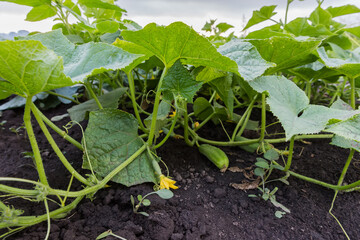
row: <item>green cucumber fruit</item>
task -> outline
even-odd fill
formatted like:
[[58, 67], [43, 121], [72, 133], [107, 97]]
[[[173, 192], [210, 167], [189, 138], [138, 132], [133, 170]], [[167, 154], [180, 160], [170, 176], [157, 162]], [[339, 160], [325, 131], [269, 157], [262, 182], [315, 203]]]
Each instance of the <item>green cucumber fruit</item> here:
[[211, 145], [207, 144], [203, 144], [199, 146], [199, 149], [200, 153], [204, 155], [213, 163], [219, 168], [221, 172], [225, 172], [229, 165], [229, 160], [227, 156], [221, 149]]

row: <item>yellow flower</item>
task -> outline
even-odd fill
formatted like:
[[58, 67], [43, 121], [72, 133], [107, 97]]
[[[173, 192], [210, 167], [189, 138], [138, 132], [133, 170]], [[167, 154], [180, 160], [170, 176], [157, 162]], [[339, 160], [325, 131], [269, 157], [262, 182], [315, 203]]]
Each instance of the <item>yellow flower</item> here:
[[169, 116], [170, 117], [172, 118], [175, 117], [176, 113], [176, 111], [174, 111], [170, 113]]
[[200, 122], [195, 122], [194, 124], [194, 128], [198, 128], [200, 124], [198, 123]]
[[167, 189], [169, 190], [170, 188], [174, 189], [178, 189], [178, 187], [174, 185], [177, 182], [173, 180], [171, 180], [171, 179], [167, 177], [162, 174], [161, 176], [160, 174], [160, 189]]

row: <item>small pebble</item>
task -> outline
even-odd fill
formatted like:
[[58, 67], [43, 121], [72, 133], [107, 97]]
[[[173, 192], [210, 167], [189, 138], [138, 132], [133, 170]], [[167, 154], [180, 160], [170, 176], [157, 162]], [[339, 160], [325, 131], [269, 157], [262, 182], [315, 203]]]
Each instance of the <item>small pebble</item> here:
[[214, 177], [208, 175], [208, 176], [205, 177], [205, 181], [208, 183], [213, 183], [215, 179], [214, 178]]
[[217, 198], [222, 198], [226, 196], [226, 190], [222, 188], [216, 188], [214, 191], [214, 197]]

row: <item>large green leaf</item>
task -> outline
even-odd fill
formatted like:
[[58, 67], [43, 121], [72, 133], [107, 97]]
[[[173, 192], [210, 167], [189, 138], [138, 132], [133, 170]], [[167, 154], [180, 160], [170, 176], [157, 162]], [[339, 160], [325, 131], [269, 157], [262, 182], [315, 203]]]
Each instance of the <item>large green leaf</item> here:
[[306, 94], [291, 81], [290, 81], [284, 77], [272, 76], [262, 76], [248, 83], [256, 90], [261, 93], [266, 91], [269, 95], [266, 102], [270, 105], [270, 109], [280, 121], [285, 131], [287, 141], [293, 136], [299, 134], [309, 134], [318, 133], [324, 129], [330, 120], [335, 119], [333, 122], [341, 120], [347, 119], [360, 112], [360, 111], [348, 110], [341, 110], [335, 107], [333, 108], [329, 108], [324, 106], [314, 105], [310, 105]]
[[130, 31], [124, 30], [122, 33], [123, 38], [127, 41], [132, 42], [145, 48], [159, 58], [168, 69], [180, 58], [184, 64], [188, 64], [196, 66], [207, 66], [219, 69], [224, 71], [237, 72], [237, 65], [235, 62], [220, 54], [212, 44], [204, 37], [200, 35], [190, 27], [181, 22], [175, 22], [166, 27], [157, 25], [154, 23], [149, 24], [139, 31]]
[[[88, 113], [99, 109], [98, 105], [94, 99], [90, 99], [90, 100], [74, 106], [70, 108], [67, 110], [69, 114], [72, 121], [80, 122], [87, 118]], [[127, 88], [118, 88], [114, 90], [98, 97], [99, 102], [100, 102], [104, 109], [105, 108], [111, 108], [115, 109], [118, 108], [118, 102], [120, 98], [127, 90]]]
[[343, 16], [344, 15], [356, 13], [360, 12], [360, 9], [354, 5], [347, 4], [349, 5], [346, 5], [338, 7], [331, 7], [331, 6], [326, 9], [332, 16], [333, 17]]
[[[134, 116], [128, 113], [114, 109], [106, 109], [91, 112], [88, 125], [84, 135], [83, 142], [86, 141], [86, 147], [89, 159], [84, 155], [83, 168], [90, 169], [89, 160], [93, 169], [97, 175], [104, 177], [135, 153], [144, 143], [142, 139], [138, 135], [138, 123]], [[112, 181], [128, 186], [139, 184], [146, 182], [156, 182], [155, 172], [150, 158], [145, 151], [124, 169], [115, 176]]]
[[316, 62], [311, 63], [298, 67], [294, 68], [290, 70], [290, 73], [294, 74], [305, 80], [309, 81], [313, 79], [323, 79], [331, 77], [340, 75], [340, 73], [335, 70], [327, 68], [324, 64], [318, 61], [314, 61]]
[[328, 55], [324, 47], [322, 47], [317, 50], [319, 56], [321, 60], [327, 67], [332, 68], [349, 77], [354, 78], [360, 76], [360, 47], [353, 51], [345, 50], [344, 50], [342, 54], [347, 53], [345, 57], [343, 54], [343, 58], [333, 58]]
[[238, 66], [238, 71], [243, 78], [248, 81], [252, 80], [257, 77], [262, 75], [266, 70], [271, 67], [275, 67], [275, 64], [270, 63], [264, 60], [261, 56], [257, 50], [251, 43], [238, 39], [234, 39], [229, 42], [219, 47], [218, 50], [223, 55], [228, 57], [236, 62]]
[[20, 41], [4, 41], [0, 42], [0, 77], [5, 80], [0, 81], [0, 89], [9, 93], [13, 93], [24, 97], [33, 96], [40, 92], [73, 85], [74, 83], [63, 72], [63, 63], [62, 58], [55, 55], [53, 51], [49, 50], [38, 41], [30, 40], [24, 40]]
[[330, 144], [335, 145], [342, 148], [350, 149], [354, 149], [359, 152], [360, 152], [360, 142], [355, 141], [336, 135], [332, 138], [332, 140]]
[[27, 15], [26, 19], [24, 20], [29, 21], [33, 21], [31, 22], [39, 21], [55, 16], [57, 12], [56, 8], [50, 5], [41, 5], [39, 6], [33, 7]]
[[51, 0], [0, 0], [1, 3], [1, 1], [4, 2], [8, 2], [15, 3], [20, 5], [24, 5], [32, 7], [34, 7], [46, 4], [49, 5], [51, 4]]
[[328, 11], [323, 9], [319, 6], [311, 13], [309, 19], [314, 25], [318, 25], [320, 24], [325, 26], [329, 26], [332, 20], [332, 16]]
[[310, 25], [307, 18], [297, 18], [285, 25], [285, 30], [295, 35], [296, 36], [308, 36], [313, 37], [326, 36], [330, 36], [335, 34], [331, 32], [331, 31], [322, 24], [321, 24], [314, 26]]
[[276, 5], [272, 5], [270, 6], [264, 6], [259, 10], [257, 10], [253, 11], [253, 15], [252, 16], [243, 30], [244, 30], [252, 26], [264, 21], [268, 20], [277, 13], [273, 11], [276, 9]]
[[256, 47], [262, 58], [269, 62], [275, 63], [277, 67], [269, 68], [264, 74], [269, 74], [285, 69], [287, 69], [306, 64], [315, 61], [316, 57], [311, 53], [320, 45], [321, 41], [319, 40], [297, 40], [292, 38], [275, 36], [269, 39], [265, 39], [247, 40], [251, 43]]
[[347, 32], [349, 32], [358, 37], [359, 39], [360, 37], [360, 26], [356, 26], [358, 27], [346, 28], [342, 29]]
[[169, 70], [163, 81], [162, 85], [161, 90], [171, 92], [174, 96], [175, 99], [180, 97], [186, 101], [191, 103], [193, 102], [193, 98], [198, 90], [201, 88], [202, 83], [194, 80], [191, 75], [186, 68], [183, 67], [180, 61], [177, 61]]
[[112, 45], [104, 43], [97, 43], [91, 42], [77, 46], [69, 41], [62, 33], [60, 29], [54, 31], [28, 36], [27, 38], [41, 41], [45, 46], [52, 50], [58, 55], [64, 57], [64, 73], [73, 79], [73, 81], [83, 81], [86, 77], [113, 69], [123, 69], [133, 63], [137, 58], [142, 57], [142, 55], [132, 54]]
[[130, 53], [135, 54], [137, 54], [141, 57], [139, 57], [134, 61], [126, 67], [125, 66], [124, 71], [128, 73], [130, 71], [141, 63], [147, 60], [154, 55], [153, 54], [153, 53], [149, 51], [145, 48], [134, 43], [125, 41], [123, 40], [118, 39], [112, 44]]
[[330, 127], [325, 130], [352, 141], [355, 141], [360, 142], [360, 114], [358, 114], [346, 120], [334, 124], [329, 126]]

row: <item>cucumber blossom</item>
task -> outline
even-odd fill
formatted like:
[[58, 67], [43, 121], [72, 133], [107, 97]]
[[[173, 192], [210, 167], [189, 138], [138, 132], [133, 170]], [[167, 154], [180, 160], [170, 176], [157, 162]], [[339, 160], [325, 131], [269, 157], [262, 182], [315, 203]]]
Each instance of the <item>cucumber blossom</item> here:
[[227, 156], [221, 149], [211, 145], [207, 144], [203, 144], [199, 146], [199, 149], [200, 153], [204, 155], [213, 163], [219, 168], [221, 172], [225, 172], [229, 165], [229, 160]]

